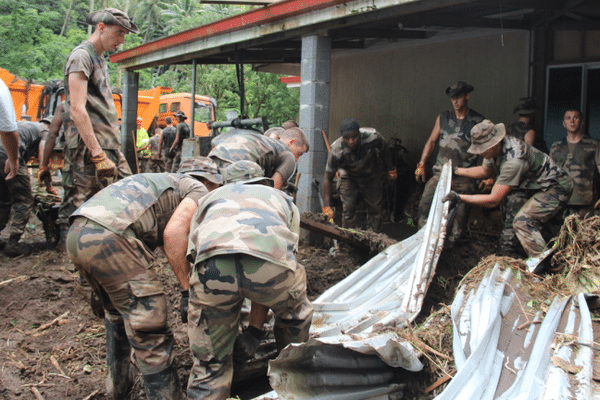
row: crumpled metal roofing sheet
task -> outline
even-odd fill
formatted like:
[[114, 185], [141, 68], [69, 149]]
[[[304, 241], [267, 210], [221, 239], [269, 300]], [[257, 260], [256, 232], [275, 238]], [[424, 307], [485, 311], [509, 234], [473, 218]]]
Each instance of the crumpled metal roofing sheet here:
[[476, 288], [470, 290], [464, 285], [455, 298], [451, 308], [454, 325], [453, 352], [458, 373], [435, 400], [459, 399], [464, 400], [511, 399], [530, 400], [571, 399], [600, 399], [592, 379], [594, 355], [591, 346], [594, 338], [590, 313], [583, 294], [567, 297], [555, 296], [545, 315], [540, 311], [532, 318], [525, 315], [524, 304], [527, 300], [526, 294], [519, 293], [520, 284], [510, 269], [502, 271], [497, 263], [486, 275]]
[[451, 178], [451, 165], [444, 165], [427, 224], [413, 236], [390, 247], [373, 258], [342, 281], [329, 289], [313, 302], [315, 311], [311, 328], [311, 338], [307, 343], [288, 345], [276, 359], [269, 363], [270, 382], [276, 393], [272, 392], [259, 398], [266, 399], [382, 399], [401, 398], [403, 385], [399, 383], [397, 366], [412, 371], [422, 370], [418, 352], [408, 343], [391, 331], [381, 329], [387, 327], [405, 327], [409, 321], [413, 321], [420, 311], [443, 246], [448, 218], [448, 206], [441, 202], [441, 198], [450, 190]]

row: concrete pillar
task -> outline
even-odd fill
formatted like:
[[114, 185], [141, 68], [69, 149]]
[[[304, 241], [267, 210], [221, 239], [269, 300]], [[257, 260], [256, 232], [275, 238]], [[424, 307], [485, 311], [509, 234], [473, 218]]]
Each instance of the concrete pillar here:
[[306, 133], [310, 142], [310, 151], [300, 158], [299, 165], [300, 178], [297, 197], [297, 204], [301, 212], [320, 212], [321, 206], [319, 198], [322, 194], [322, 181], [327, 159], [327, 152], [321, 131], [328, 129], [329, 121], [331, 41], [330, 37], [313, 35], [302, 38], [301, 66], [301, 79], [299, 125]]
[[136, 130], [136, 125], [138, 98], [138, 89], [139, 73], [133, 72], [125, 71], [123, 78], [122, 113], [121, 130], [121, 151], [125, 156], [133, 173], [141, 172], [138, 169], [137, 157], [135, 149], [135, 143], [134, 139]]

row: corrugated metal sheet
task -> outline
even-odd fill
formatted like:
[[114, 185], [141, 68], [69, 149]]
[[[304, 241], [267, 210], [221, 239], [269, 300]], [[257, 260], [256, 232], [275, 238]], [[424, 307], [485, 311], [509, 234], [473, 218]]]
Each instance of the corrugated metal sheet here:
[[385, 327], [404, 327], [418, 315], [431, 280], [443, 245], [448, 217], [448, 207], [441, 202], [441, 198], [450, 190], [451, 176], [451, 167], [447, 164], [443, 169], [427, 224], [413, 236], [390, 247], [376, 256], [342, 281], [329, 289], [313, 302], [315, 309], [311, 331], [311, 339], [306, 343], [287, 346], [276, 359], [270, 362], [269, 371], [271, 386], [277, 391], [264, 395], [262, 399], [381, 399], [401, 398], [403, 385], [399, 383], [398, 368], [417, 372], [422, 369], [418, 352], [407, 342], [398, 337], [394, 332], [386, 331]]
[[462, 287], [452, 304], [452, 316], [454, 324], [454, 354], [457, 371], [456, 375], [436, 400], [458, 399], [463, 400], [509, 399], [538, 400], [563, 399], [600, 399], [593, 379], [593, 333], [591, 316], [583, 294], [567, 297], [555, 296], [545, 314], [541, 311], [532, 317], [526, 314], [527, 293], [521, 293], [519, 281], [510, 269], [502, 271], [497, 264], [474, 289]]

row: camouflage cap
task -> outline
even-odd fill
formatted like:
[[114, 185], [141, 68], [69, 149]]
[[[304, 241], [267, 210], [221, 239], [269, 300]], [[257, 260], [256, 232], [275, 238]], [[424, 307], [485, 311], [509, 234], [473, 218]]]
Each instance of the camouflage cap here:
[[519, 98], [519, 102], [516, 107], [512, 110], [514, 114], [523, 115], [529, 115], [534, 113], [538, 110], [535, 98], [530, 97]]
[[207, 157], [197, 156], [186, 159], [182, 162], [177, 172], [196, 177], [201, 177], [219, 185], [223, 183], [223, 176], [219, 172], [217, 164], [211, 159]]
[[122, 11], [115, 8], [106, 8], [106, 9], [93, 12], [87, 15], [86, 19], [86, 23], [90, 25], [96, 25], [101, 22], [107, 25], [115, 25], [120, 26], [128, 30], [129, 32], [137, 34], [140, 32], [138, 28], [130, 19], [127, 14]]
[[468, 150], [469, 153], [474, 154], [481, 154], [500, 142], [505, 137], [506, 133], [505, 125], [501, 123], [495, 125], [489, 120], [487, 119], [474, 126], [471, 130], [471, 145]]
[[240, 160], [242, 161], [237, 161], [229, 165], [222, 171], [224, 184], [237, 183], [250, 183], [262, 181], [273, 181], [269, 178], [265, 178], [263, 169], [256, 163], [248, 160]]
[[453, 97], [458, 95], [461, 94], [467, 94], [473, 91], [474, 87], [462, 81], [459, 81], [454, 84], [450, 86], [445, 90], [445, 94], [449, 96], [449, 97]]

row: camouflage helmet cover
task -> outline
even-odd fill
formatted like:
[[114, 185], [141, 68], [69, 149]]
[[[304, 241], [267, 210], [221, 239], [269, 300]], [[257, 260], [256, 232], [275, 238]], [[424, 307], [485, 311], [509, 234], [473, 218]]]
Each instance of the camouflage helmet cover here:
[[237, 161], [227, 166], [222, 172], [224, 184], [235, 183], [252, 183], [266, 180], [271, 181], [271, 179], [265, 178], [263, 169], [255, 162], [247, 160], [240, 160], [242, 161]]
[[223, 184], [223, 176], [219, 172], [217, 164], [211, 159], [207, 157], [197, 156], [183, 160], [177, 172], [180, 173], [192, 176], [204, 178], [214, 183], [219, 184]]
[[120, 26], [124, 28], [130, 32], [135, 34], [139, 34], [139, 30], [137, 26], [132, 22], [127, 14], [120, 10], [115, 8], [106, 8], [106, 9], [93, 12], [87, 15], [86, 22], [91, 25], [96, 25], [101, 22], [102, 22], [108, 25], [115, 25]]

